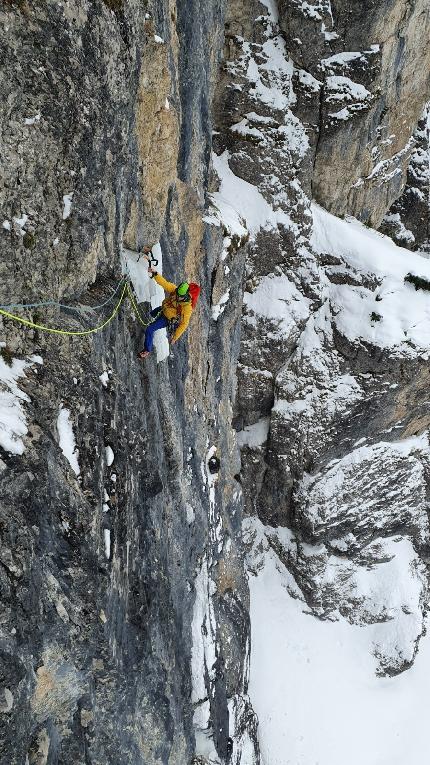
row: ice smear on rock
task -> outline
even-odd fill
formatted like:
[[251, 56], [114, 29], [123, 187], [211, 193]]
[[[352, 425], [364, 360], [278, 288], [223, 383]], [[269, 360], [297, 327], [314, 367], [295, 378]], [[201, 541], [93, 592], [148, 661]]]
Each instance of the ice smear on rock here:
[[[144, 321], [150, 321], [148, 315], [150, 310], [160, 306], [165, 296], [164, 290], [152, 279], [148, 276], [148, 264], [145, 258], [130, 250], [123, 248], [122, 255], [122, 260], [124, 271], [129, 274], [138, 303], [149, 303], [148, 311], [142, 311]], [[169, 356], [169, 345], [166, 330], [161, 329], [154, 334], [154, 344], [158, 362], [162, 361]], [[162, 274], [162, 252], [161, 247], [158, 243], [153, 246], [152, 251], [154, 256], [158, 261], [157, 271]]]

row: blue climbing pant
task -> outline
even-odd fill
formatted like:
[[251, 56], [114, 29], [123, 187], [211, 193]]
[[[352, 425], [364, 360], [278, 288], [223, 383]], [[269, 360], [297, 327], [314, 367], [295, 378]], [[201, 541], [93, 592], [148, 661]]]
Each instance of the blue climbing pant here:
[[156, 317], [159, 313], [158, 317], [154, 321], [150, 323], [146, 329], [145, 335], [144, 346], [144, 350], [151, 352], [153, 348], [154, 334], [158, 329], [167, 328], [169, 323], [167, 318], [163, 314], [159, 314], [160, 309], [156, 308], [151, 311], [151, 316]]

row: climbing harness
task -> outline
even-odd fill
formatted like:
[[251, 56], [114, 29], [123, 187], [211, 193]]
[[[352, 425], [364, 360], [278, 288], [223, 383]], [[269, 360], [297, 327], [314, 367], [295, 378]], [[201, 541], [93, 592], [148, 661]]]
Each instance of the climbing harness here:
[[128, 279], [123, 277], [115, 290], [109, 298], [99, 306], [86, 306], [92, 310], [103, 307], [113, 300], [115, 295], [121, 290], [119, 299], [109, 317], [102, 323], [90, 329], [77, 331], [50, 327], [26, 319], [10, 312], [6, 308], [18, 307], [29, 308], [50, 305], [65, 308], [71, 310], [82, 311], [82, 308], [78, 308], [57, 303], [53, 301], [46, 301], [42, 303], [30, 304], [16, 304], [0, 307], [0, 314], [11, 320], [13, 320], [31, 328], [50, 333], [71, 336], [83, 336], [92, 334], [100, 331], [108, 325], [116, 316], [127, 294], [132, 305], [136, 317], [142, 326], [148, 326], [154, 319], [146, 323], [138, 310], [137, 304], [130, 286]]

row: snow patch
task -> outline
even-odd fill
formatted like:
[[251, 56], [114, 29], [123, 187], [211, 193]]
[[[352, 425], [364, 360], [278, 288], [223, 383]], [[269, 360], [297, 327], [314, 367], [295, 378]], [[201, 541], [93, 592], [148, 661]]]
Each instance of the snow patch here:
[[[228, 151], [224, 151], [220, 157], [213, 153], [213, 164], [221, 182], [219, 191], [211, 195], [216, 206], [219, 210], [223, 221], [232, 226], [233, 232], [243, 235], [249, 231], [253, 236], [261, 229], [269, 230], [275, 228], [280, 223], [289, 228], [291, 227], [291, 218], [282, 210], [274, 210], [265, 199], [257, 187], [238, 177], [231, 170], [228, 163], [229, 155]], [[240, 219], [245, 220], [247, 228], [237, 223]]]
[[[430, 262], [426, 257], [397, 246], [387, 237], [363, 225], [353, 218], [342, 220], [332, 215], [317, 205], [313, 203], [313, 232], [311, 242], [317, 252], [339, 256], [356, 271], [376, 277], [381, 284], [373, 289], [345, 284], [331, 284], [329, 289], [332, 309], [337, 329], [350, 340], [364, 340], [370, 344], [391, 350], [395, 356], [413, 357], [421, 353], [425, 358], [429, 358], [430, 344], [428, 328], [430, 320], [430, 293], [423, 290], [415, 291], [413, 286], [403, 281], [410, 271], [430, 281]], [[371, 321], [371, 316], [376, 311], [381, 318], [378, 322]]]
[[230, 288], [222, 295], [218, 303], [212, 306], [212, 317], [214, 321], [217, 321], [219, 317], [224, 311], [227, 304], [229, 300], [230, 294]]
[[246, 427], [241, 431], [237, 432], [236, 436], [238, 445], [241, 448], [245, 446], [252, 448], [260, 447], [267, 441], [270, 423], [270, 418], [262, 418], [256, 423]]
[[72, 204], [73, 196], [73, 192], [68, 193], [70, 194], [63, 195], [63, 208], [62, 219], [64, 220], [68, 219], [71, 213]]
[[407, 230], [402, 221], [399, 213], [387, 213], [384, 217], [383, 222], [393, 227], [395, 235], [398, 240], [403, 241], [409, 244], [413, 244], [415, 241], [415, 237], [413, 233], [408, 229]]
[[341, 100], [354, 101], [362, 101], [371, 98], [371, 93], [362, 85], [351, 80], [351, 79], [344, 76], [331, 75], [326, 78], [326, 87], [328, 94], [326, 98], [328, 103]]
[[186, 512], [186, 516], [187, 522], [189, 526], [193, 524], [195, 519], [195, 513], [194, 509], [190, 503], [186, 503], [185, 508]]
[[108, 446], [105, 446], [105, 453], [107, 466], [109, 467], [113, 464], [115, 456], [113, 451], [110, 445], [106, 445]]
[[70, 411], [61, 405], [60, 406], [57, 422], [57, 428], [59, 439], [59, 445], [64, 455], [74, 472], [76, 476], [80, 476], [80, 470], [78, 461], [79, 453], [76, 447], [76, 443], [70, 418]]
[[213, 755], [213, 744], [210, 740], [210, 707], [207, 698], [206, 680], [212, 683], [215, 679], [216, 647], [216, 620], [212, 598], [216, 587], [210, 578], [207, 559], [205, 555], [194, 583], [196, 593], [193, 612], [192, 629], [192, 646], [191, 655], [192, 687], [191, 702], [195, 705], [194, 724], [196, 735], [196, 755], [208, 756], [208, 746], [211, 750], [209, 757]]
[[22, 235], [26, 232], [24, 230], [29, 218], [27, 214], [23, 214], [21, 218], [17, 217], [14, 217], [13, 220], [16, 225], [19, 229], [20, 230], [20, 234]]
[[99, 379], [102, 383], [103, 387], [107, 387], [109, 380], [109, 375], [108, 371], [104, 371], [99, 377]]
[[41, 114], [39, 113], [34, 116], [34, 117], [27, 118], [26, 117], [24, 121], [25, 125], [29, 126], [33, 125], [38, 122], [39, 122], [41, 118]]
[[270, 275], [263, 278], [258, 284], [254, 292], [244, 292], [243, 302], [249, 312], [245, 315], [245, 319], [248, 323], [255, 324], [254, 314], [271, 320], [276, 327], [273, 334], [288, 336], [294, 331], [299, 323], [305, 321], [309, 315], [310, 300], [302, 295], [293, 283], [286, 276], [282, 275]]
[[[25, 370], [29, 363], [23, 360], [12, 359], [10, 366], [0, 355], [0, 445], [6, 452], [16, 455], [21, 455], [24, 451], [23, 437], [28, 433], [26, 418], [22, 403], [31, 401], [29, 396], [20, 389], [17, 382], [20, 377], [25, 377]], [[0, 343], [0, 347], [4, 348], [6, 343]]]
[[105, 528], [104, 531], [104, 537], [105, 555], [106, 559], [110, 560], [111, 554], [111, 533], [109, 529]]

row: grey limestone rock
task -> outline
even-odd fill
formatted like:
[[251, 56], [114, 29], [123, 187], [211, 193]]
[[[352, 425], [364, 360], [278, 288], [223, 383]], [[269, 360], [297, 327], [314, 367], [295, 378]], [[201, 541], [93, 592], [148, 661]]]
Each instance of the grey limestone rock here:
[[[210, 286], [223, 245], [222, 235], [202, 220], [209, 175], [211, 128], [210, 106], [218, 68], [223, 28], [223, 3], [214, 0], [206, 4], [109, 0], [34, 3], [22, 1], [1, 4], [2, 115], [1, 256], [1, 303], [71, 302], [79, 311], [42, 306], [15, 310], [32, 322], [81, 331], [104, 321], [113, 304], [91, 311], [113, 293], [121, 272], [120, 253], [161, 239], [165, 276], [178, 281], [185, 275], [203, 284], [199, 307], [186, 338], [167, 362], [137, 360], [143, 334], [127, 301], [104, 331], [82, 338], [47, 334], [1, 318], [1, 391], [14, 409], [9, 442], [2, 429], [0, 509], [2, 614], [0, 620], [0, 761], [9, 765], [190, 763], [211, 749], [210, 761], [239, 763], [244, 745], [258, 757], [256, 723], [246, 691], [249, 642], [248, 594], [241, 539], [242, 502], [238, 474], [238, 456], [232, 424], [244, 249], [232, 266], [233, 295], [215, 329], [210, 320]], [[74, 442], [74, 460], [64, 439], [64, 427]], [[198, 590], [203, 560], [206, 573], [206, 590]], [[215, 477], [207, 469], [210, 456], [217, 455]]]

